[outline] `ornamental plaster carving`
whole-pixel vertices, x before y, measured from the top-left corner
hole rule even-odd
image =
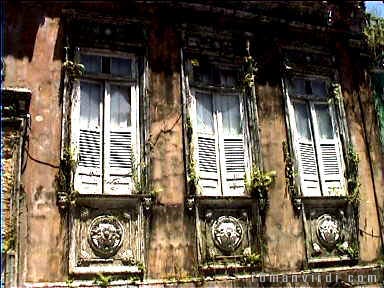
[[[144,197],[142,200],[144,210],[146,213],[150,213],[152,207],[154,203],[154,202],[152,197]]]
[[[186,205],[188,212],[192,212],[195,206],[195,199],[191,197],[189,198],[187,198],[186,201]]]
[[[341,236],[341,232],[342,228],[340,222],[334,217],[328,214],[322,214],[317,220],[317,235],[319,240],[322,244],[326,246],[331,247],[335,246],[340,240]]]
[[[239,221],[235,218],[231,216],[222,216],[215,220],[212,226],[212,237],[215,245],[221,250],[225,252],[232,252],[238,248],[243,239],[243,228]]]
[[[88,241],[91,247],[95,253],[105,258],[113,256],[119,249],[121,247],[124,231],[123,227],[119,220],[115,217],[110,215],[103,215],[97,217],[93,219],[89,227],[88,232]]]
[[[58,192],[57,193],[57,204],[60,210],[62,210],[62,211],[66,209],[69,201],[67,192],[60,191]]]
[[[88,208],[84,207],[83,206],[80,210],[80,218],[83,220],[89,219],[88,218],[90,215],[90,210]]]
[[[128,249],[122,253],[121,256],[121,260],[122,260],[124,264],[133,265],[136,263],[133,253],[134,252],[130,249]]]
[[[91,255],[84,250],[81,250],[80,253],[80,257],[77,262],[78,265],[83,265],[85,264],[86,266],[87,261],[89,261],[92,257]]]

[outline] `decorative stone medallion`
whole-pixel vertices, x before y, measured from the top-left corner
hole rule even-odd
[[[212,226],[212,237],[215,245],[221,250],[227,252],[232,252],[238,248],[243,238],[243,228],[239,221],[235,218],[231,216],[222,216],[215,220]]]
[[[107,215],[103,215],[97,217],[93,219],[89,227],[88,232],[88,240],[91,247],[97,255],[104,257],[109,257],[114,255],[119,249],[122,243],[123,236],[124,232],[123,226],[115,216]]]
[[[317,234],[318,238],[324,246],[332,247],[336,245],[336,243],[340,241],[342,228],[338,220],[334,217],[328,214],[322,214],[317,220]]]

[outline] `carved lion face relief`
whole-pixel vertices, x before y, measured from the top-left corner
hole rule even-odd
[[[239,221],[235,218],[231,216],[221,216],[213,223],[212,228],[212,237],[215,244],[220,250],[227,252],[233,252],[240,244],[242,240],[243,236],[243,229]]]
[[[320,242],[326,246],[330,247],[336,245],[336,243],[340,240],[341,236],[341,226],[338,220],[334,217],[328,214],[324,214],[318,218],[317,223],[317,234],[320,241]]]
[[[116,217],[108,215],[105,215],[94,218],[89,228],[88,235],[88,240],[91,247],[96,253],[104,257],[109,257],[116,253],[120,247],[122,242],[123,236],[123,228],[121,224]]]

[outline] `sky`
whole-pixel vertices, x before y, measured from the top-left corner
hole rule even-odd
[[[379,17],[384,18],[384,5],[383,1],[365,1],[366,11]]]

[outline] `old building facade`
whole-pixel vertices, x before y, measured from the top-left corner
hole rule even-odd
[[[4,226],[3,275],[6,287],[88,287],[95,286],[126,287],[132,285],[151,287],[169,285],[215,287],[245,287],[300,284],[305,286],[380,285],[383,281],[384,194],[383,155],[371,86],[370,59],[363,30],[365,24],[364,5],[361,1],[207,1],[118,1],[82,2],[6,1],[3,85],[3,160]]]

